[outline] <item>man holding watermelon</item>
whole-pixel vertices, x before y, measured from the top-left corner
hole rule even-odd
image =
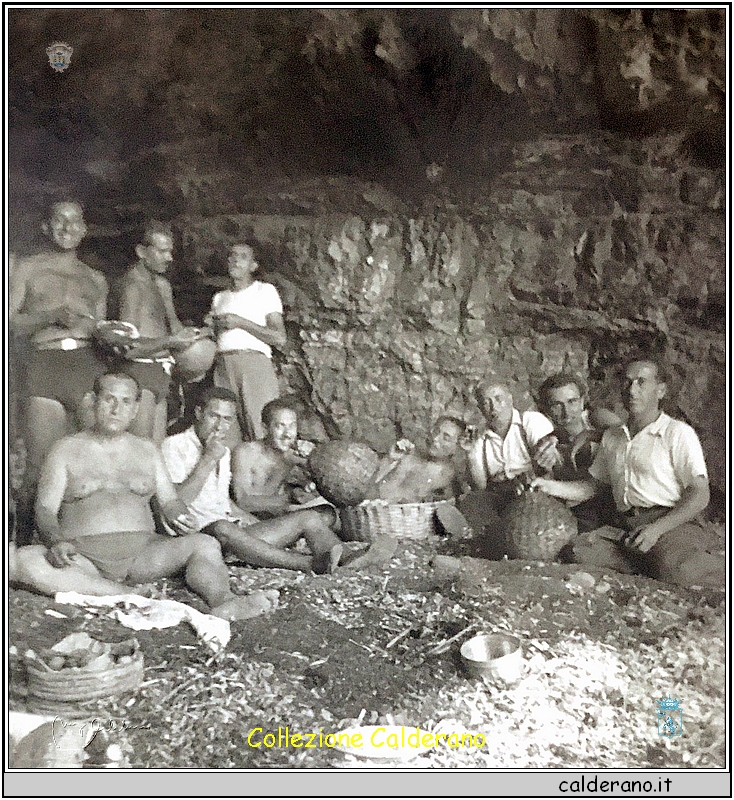
[[[612,568],[626,572],[640,572],[662,580],[684,586],[703,585],[724,587],[725,581],[725,563],[717,554],[717,545],[697,519],[709,503],[709,485],[705,461],[699,439],[691,426],[666,414],[660,407],[668,388],[663,364],[658,360],[645,356],[629,361],[623,370],[622,399],[629,416],[627,424],[610,427],[604,434],[587,480],[561,481],[538,477],[533,484],[550,495],[576,503],[586,502],[606,486],[611,487],[616,507],[608,521],[611,526],[583,537],[573,546],[576,562]]]

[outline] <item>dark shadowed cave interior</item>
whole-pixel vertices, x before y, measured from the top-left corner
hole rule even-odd
[[[432,418],[445,411],[476,415],[470,388],[491,374],[512,379],[518,406],[527,407],[543,378],[565,366],[588,375],[593,396],[615,406],[614,363],[639,344],[666,353],[674,369],[674,393],[668,410],[693,424],[702,440],[719,503],[726,488],[726,408],[725,9],[552,8],[96,9],[15,8],[8,11],[8,241],[10,253],[19,257],[42,248],[41,219],[50,202],[68,197],[81,199],[90,229],[80,257],[115,281],[132,261],[142,225],[152,216],[173,223],[177,250],[171,276],[179,316],[199,324],[225,274],[226,247],[243,239],[259,243],[267,275],[284,297],[290,343],[278,361],[283,388],[299,393],[332,435],[364,439],[384,453],[399,435],[420,439]],[[45,51],[56,40],[73,46],[71,65],[62,74],[51,69]]]

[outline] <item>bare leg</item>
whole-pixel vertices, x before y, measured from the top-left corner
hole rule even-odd
[[[225,520],[221,520],[207,527],[206,531],[217,539],[225,552],[231,552],[246,563],[256,566],[281,568],[299,570],[307,572],[312,569],[313,561],[311,556],[288,551],[281,548],[296,542],[301,535],[300,531],[295,533],[291,540],[284,543],[280,546],[276,546],[257,536],[252,529],[261,525],[269,527],[280,520],[275,520],[259,523],[243,528],[234,523]]]
[[[62,568],[53,567],[45,558],[46,548],[41,545],[33,545],[17,548],[11,542],[9,551],[8,570],[10,584],[23,586],[46,595],[54,596],[57,592],[75,591],[82,594],[99,595],[113,595],[129,593],[135,591],[131,587],[107,579],[102,576],[92,562],[79,554],[75,556],[73,565]]]
[[[149,389],[142,389],[138,412],[129,430],[135,435],[145,438],[153,439],[156,414],[156,407],[155,396]]]
[[[261,521],[242,527],[223,521],[216,523],[212,531],[223,547],[249,563],[259,566],[280,567],[308,571],[313,569],[318,572],[332,571],[339,561],[342,543],[332,528],[336,518],[335,512],[328,506],[325,510],[307,509],[293,512],[271,520]],[[283,550],[298,541],[301,537],[305,538],[314,558]]]
[[[172,575],[185,568],[186,584],[205,600],[213,614],[229,619],[245,619],[273,610],[274,604],[273,592],[254,592],[246,597],[234,596],[229,587],[229,575],[221,554],[221,547],[215,539],[202,533],[194,533],[186,536],[171,538],[163,537],[146,547],[132,566],[128,574],[129,581],[144,583]]]

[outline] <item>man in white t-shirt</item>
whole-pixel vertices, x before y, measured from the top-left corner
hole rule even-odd
[[[216,538],[226,553],[231,553],[251,565],[321,572],[333,570],[339,563],[343,547],[332,527],[336,520],[333,508],[328,506],[293,511],[270,520],[262,521],[240,508],[230,499],[231,455],[224,441],[236,418],[237,397],[227,389],[212,387],[202,398],[195,412],[195,424],[183,432],[166,438],[161,447],[166,468],[195,528]],[[301,537],[309,544],[311,554],[289,550]]]
[[[709,483],[702,449],[696,433],[688,424],[670,417],[659,408],[666,393],[667,383],[662,363],[653,359],[645,358],[628,362],[623,373],[622,398],[629,415],[628,424],[609,428],[603,435],[599,451],[589,470],[589,480],[563,481],[537,478],[534,485],[552,495],[575,503],[587,501],[603,486],[611,486],[617,511],[610,520],[611,527],[581,538],[574,546],[574,555],[577,562],[611,567],[624,572],[641,572],[665,581],[685,586],[698,585],[723,586],[725,582],[725,563],[716,552],[717,545],[698,522],[698,516],[709,503]]]
[[[282,302],[274,285],[254,279],[254,274],[259,268],[253,249],[249,244],[237,244],[231,248],[228,260],[228,272],[232,282],[232,288],[215,294],[207,322],[213,325],[217,336],[217,354],[214,373],[214,384],[229,389],[239,396],[238,415],[243,437],[250,440],[260,439],[264,434],[261,418],[262,408],[270,401],[279,396],[278,380],[272,362],[272,347],[284,347],[286,335],[282,314]]]

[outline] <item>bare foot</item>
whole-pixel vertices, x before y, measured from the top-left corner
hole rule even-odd
[[[397,549],[398,541],[395,537],[384,535],[378,535],[371,543],[368,550],[362,554],[343,564],[339,569],[361,569],[365,567],[384,564],[388,562],[392,557]]]
[[[222,604],[211,609],[211,614],[230,621],[244,620],[259,616],[273,611],[278,607],[279,594],[278,590],[257,590],[246,596],[236,596]]]

